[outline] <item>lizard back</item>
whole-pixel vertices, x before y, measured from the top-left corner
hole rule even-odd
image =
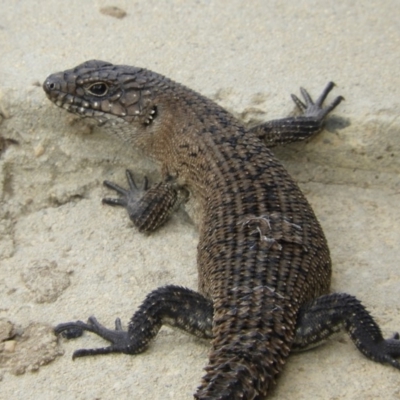
[[[266,395],[270,383],[274,381],[289,353],[294,334],[298,308],[307,301],[327,292],[330,284],[331,264],[327,244],[320,226],[309,204],[297,186],[269,149],[254,135],[249,132],[227,112],[207,99],[196,97],[197,103],[204,103],[203,107],[195,106],[194,110],[211,108],[210,112],[193,116],[195,122],[180,132],[174,146],[180,148],[182,142],[191,143],[191,150],[186,149],[176,157],[187,169],[182,177],[186,185],[198,195],[203,212],[198,249],[199,291],[213,300],[214,308],[213,330],[214,338],[210,361],[198,398],[205,399],[212,393],[220,394],[226,392],[226,397],[214,398],[232,398],[232,392],[240,399],[242,382],[248,380],[243,396],[250,399],[258,393]],[[189,100],[179,97],[181,103],[174,108],[180,107],[187,120],[194,94],[190,92]]]

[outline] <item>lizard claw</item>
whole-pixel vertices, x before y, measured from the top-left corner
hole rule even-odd
[[[306,89],[300,87],[300,91],[305,102],[304,104],[296,95],[292,94],[291,97],[295,104],[306,117],[313,117],[317,119],[321,120],[335,108],[340,102],[344,100],[344,96],[339,96],[334,99],[329,105],[324,108],[323,109],[322,105],[329,93],[335,85],[333,82],[329,82],[326,86],[321,94],[314,103]]]
[[[138,189],[133,177],[132,172],[126,169],[126,177],[129,185],[129,189],[126,189],[114,183],[107,180],[104,181],[103,184],[110,189],[115,190],[122,197],[116,198],[103,198],[101,203],[113,206],[121,206],[129,210],[138,200],[139,194],[144,191],[148,191],[148,181],[147,177],[144,177],[142,188]]]

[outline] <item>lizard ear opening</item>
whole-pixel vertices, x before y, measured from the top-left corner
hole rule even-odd
[[[107,94],[108,90],[108,86],[106,83],[102,82],[96,82],[87,88],[87,91],[91,94],[98,97],[101,97]]]

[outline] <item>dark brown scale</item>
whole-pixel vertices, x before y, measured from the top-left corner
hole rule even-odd
[[[95,118],[111,133],[116,134],[160,163],[164,181],[148,190],[139,198],[132,176],[128,176],[130,187],[128,191],[108,181],[106,185],[120,194],[120,199],[104,199],[107,204],[124,206],[135,225],[142,231],[149,232],[161,225],[181,200],[180,193],[188,191],[198,201],[201,217],[198,251],[199,293],[172,286],[157,289],[149,295],[132,318],[126,333],[116,321],[116,330],[108,330],[92,318],[86,323],[79,321],[59,325],[55,330],[69,338],[78,336],[85,330],[93,332],[110,341],[110,346],[98,349],[82,349],[75,352],[73,357],[114,352],[135,354],[144,350],[164,322],[199,336],[212,339],[212,347],[206,373],[195,397],[199,399],[256,399],[265,397],[282,368],[292,348],[304,348],[314,345],[342,327],[348,331],[359,349],[370,358],[400,368],[400,364],[394,358],[400,355],[398,336],[384,341],[377,325],[358,301],[348,295],[327,295],[330,286],[331,264],[327,242],[312,209],[296,184],[263,141],[270,146],[308,138],[319,131],[327,114],[343,100],[340,96],[324,109],[321,105],[334,85],[330,82],[315,104],[303,88],[304,105],[297,97],[292,98],[305,115],[268,122],[249,130],[221,107],[189,89],[153,72],[134,67],[116,66],[100,61],[89,61],[71,70],[52,75],[44,82],[44,90],[53,102],[62,102],[66,94],[74,96],[74,103],[65,108],[74,113]],[[104,84],[108,92],[100,97]],[[90,92],[95,83],[95,93]]]

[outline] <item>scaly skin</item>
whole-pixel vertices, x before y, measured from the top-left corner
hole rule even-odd
[[[294,96],[295,103],[305,112],[303,116],[272,121],[249,130],[225,110],[210,100],[156,73],[140,68],[113,65],[102,61],[89,61],[71,70],[52,75],[44,82],[44,88],[50,100],[71,112],[96,119],[105,128],[141,150],[160,164],[163,181],[138,199],[135,183],[129,173],[130,191],[109,182],[105,183],[122,195],[120,199],[104,199],[107,204],[126,206],[132,220],[141,231],[152,231],[166,221],[181,192],[188,191],[198,202],[201,210],[200,237],[198,252],[199,293],[173,286],[158,289],[151,293],[132,318],[128,332],[122,331],[120,322],[116,321],[116,331],[107,330],[92,317],[87,324],[80,321],[58,325],[56,331],[70,338],[78,336],[85,330],[92,331],[109,340],[112,345],[101,349],[82,349],[75,352],[74,357],[115,352],[135,354],[144,350],[164,322],[202,337],[213,337],[209,364],[195,398],[200,399],[256,399],[265,397],[281,370],[292,348],[304,348],[312,345],[344,326],[362,352],[374,360],[390,363],[398,369],[400,364],[393,358],[400,355],[398,336],[385,341],[372,318],[356,299],[347,295],[328,295],[331,273],[331,263],[327,243],[321,228],[309,204],[296,184],[262,140],[270,146],[307,138],[321,129],[325,116],[343,100],[340,96],[329,106],[323,109],[321,105],[334,84],[329,84],[315,104],[303,88],[302,92],[306,105]]]

